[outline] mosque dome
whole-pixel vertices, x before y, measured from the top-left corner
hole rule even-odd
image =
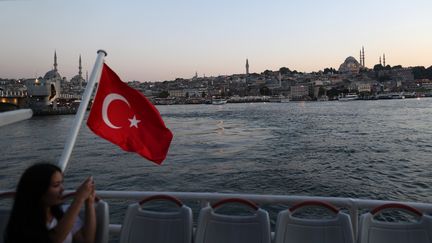
[[[54,69],[49,71],[45,74],[44,79],[48,80],[49,79],[62,79],[60,74],[59,74],[57,70]]]
[[[345,59],[344,63],[341,64],[339,68],[339,72],[345,73],[344,72],[358,73],[361,67],[360,63],[354,58],[355,57],[350,56]]]
[[[80,75],[76,75],[70,80],[71,84],[76,85],[82,85],[85,81],[85,79]]]

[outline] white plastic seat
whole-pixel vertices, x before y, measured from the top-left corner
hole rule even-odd
[[[346,214],[329,204],[317,201],[305,201],[279,213],[277,219],[275,233],[275,243],[353,243],[354,239],[350,216]],[[310,207],[311,206],[317,207],[316,206],[325,208],[331,212],[334,217],[326,219],[306,219],[293,216],[296,210],[306,207]]]
[[[96,236],[95,243],[108,243],[109,239],[109,208],[108,204],[104,201],[100,200],[95,203],[96,224]]]
[[[359,243],[432,243],[432,217],[423,214],[414,208],[406,205],[395,203],[383,205],[365,214],[361,215],[359,227]],[[417,222],[406,222],[401,223],[397,222],[385,222],[374,219],[377,214],[388,209],[398,209],[405,212],[409,212],[413,215],[417,216],[418,220]]]
[[[192,238],[193,227],[192,222],[192,210],[188,207],[184,205],[177,199],[166,195],[158,195],[146,199],[140,202],[129,205],[123,223],[120,235],[120,243],[192,243]],[[165,212],[145,210],[141,208],[141,205],[152,200],[168,200],[176,203],[178,207],[176,211]]]
[[[255,204],[243,199],[227,199],[215,204],[215,205],[202,208],[199,216],[196,234],[195,243],[271,243],[271,236],[269,219],[269,215],[265,210],[258,208]],[[243,203],[251,207],[255,210],[253,215],[242,216],[226,215],[215,213],[214,208],[229,202]]]

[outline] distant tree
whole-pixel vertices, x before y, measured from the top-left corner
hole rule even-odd
[[[159,93],[158,98],[167,98],[169,96],[169,92],[167,91],[163,91]]]
[[[333,68],[325,68],[323,71],[324,74],[328,74],[331,73],[335,74],[339,72],[335,69]]]
[[[320,88],[319,86],[318,96],[321,97],[319,96],[324,96],[326,93],[326,89],[325,88],[321,86]]]
[[[291,73],[290,69],[286,67],[281,67],[279,70],[279,71],[282,75],[289,74]]]
[[[205,98],[206,96],[206,92],[204,90],[201,95],[202,98]]]
[[[379,71],[384,69],[384,67],[380,64],[376,64],[373,69],[375,72]]]
[[[341,91],[335,88],[331,88],[331,89],[327,91],[327,96],[332,97],[330,98],[335,97],[339,96],[340,92],[341,94]]]
[[[391,80],[391,77],[388,75],[383,75],[379,77],[378,80],[379,81],[381,82]]]
[[[268,76],[272,74],[274,72],[270,70],[266,70],[261,74]]]
[[[414,79],[421,79],[430,78],[428,74],[428,70],[432,70],[432,69],[429,68],[427,69],[426,70],[424,66],[417,66],[412,68],[412,72],[414,76]]]
[[[402,69],[402,66],[400,65],[396,65],[391,68],[393,69]]]
[[[270,95],[270,89],[266,86],[264,86],[260,88],[260,94],[263,95],[267,96]]]
[[[189,92],[186,92],[185,97],[185,98],[189,98],[190,94],[189,96]]]

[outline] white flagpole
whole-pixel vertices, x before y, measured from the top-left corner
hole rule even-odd
[[[78,134],[80,128],[89,102],[96,82],[100,79],[103,62],[104,58],[108,54],[103,50],[98,50],[97,53],[98,55],[95,63],[85,90],[79,107],[75,117],[73,126],[68,137],[60,159],[58,165],[64,173],[68,162]]]

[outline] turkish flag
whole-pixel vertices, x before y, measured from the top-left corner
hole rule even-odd
[[[156,107],[140,92],[130,87],[125,83],[121,81],[117,75],[104,63],[98,89],[91,110],[87,123],[88,127],[96,134],[119,146],[126,151],[135,152],[148,159],[160,165],[166,157],[173,135],[170,130],[166,127]]]

